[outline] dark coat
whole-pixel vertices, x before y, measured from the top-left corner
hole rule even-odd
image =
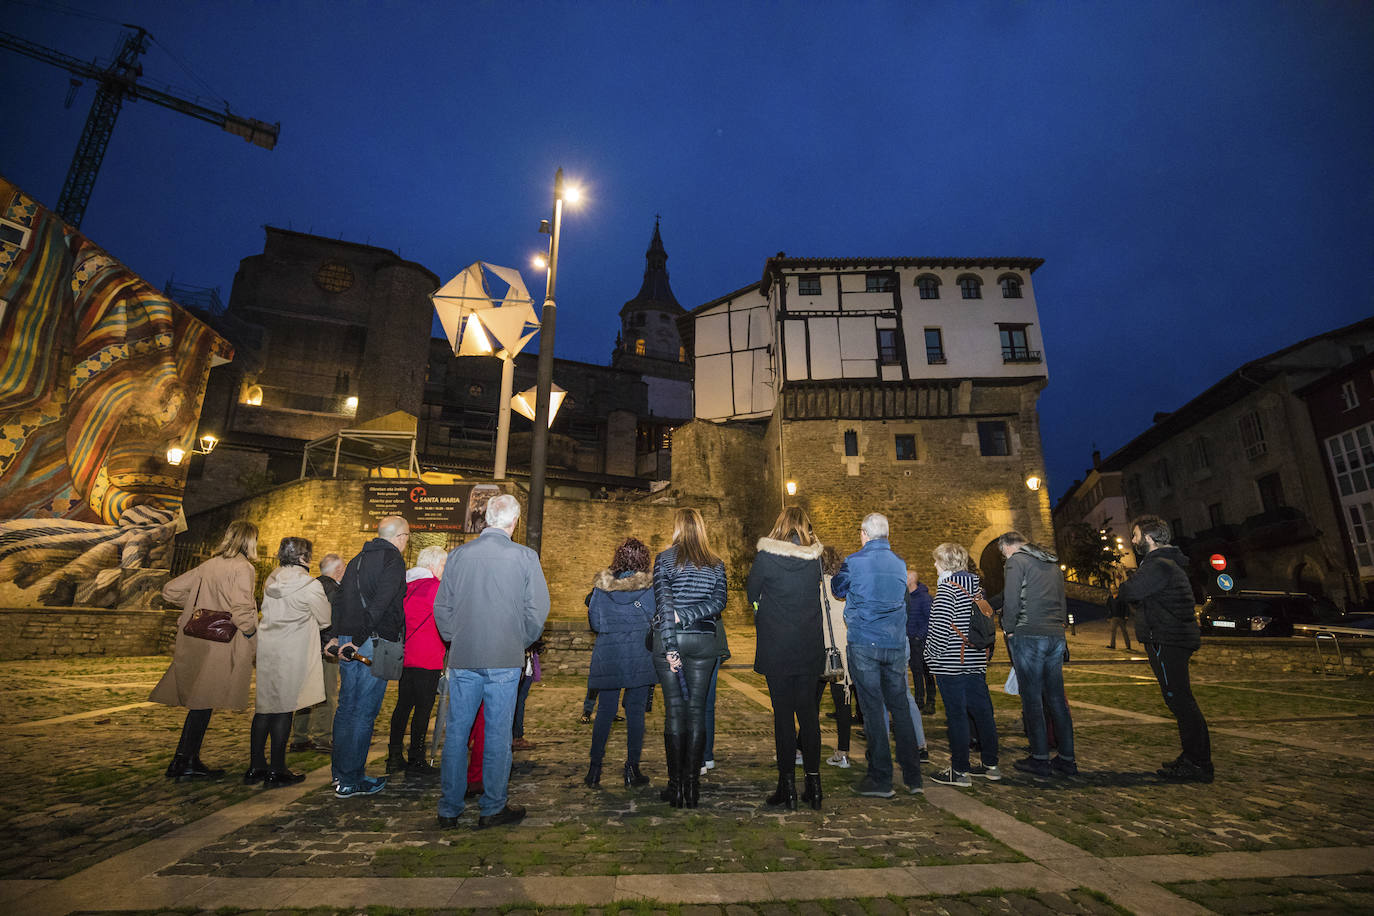
[[[908,639],[926,639],[928,635],[933,599],[926,584],[919,581],[915,590],[907,594],[907,623],[906,630]]]
[[[1005,560],[1004,603],[1002,609],[1002,625],[1009,635],[1062,636],[1067,625],[1067,611],[1064,578],[1057,556],[1034,544],[1023,544]]]
[[[654,612],[653,580],[650,572],[623,573],[617,577],[607,569],[598,573],[594,580],[594,587],[588,598],[588,620],[590,628],[597,634],[590,665],[588,687],[594,689],[615,689],[647,686],[657,682],[651,653],[645,646],[645,636],[649,632]]]
[[[819,542],[807,547],[762,537],[757,544],[758,552],[746,583],[746,596],[754,607],[757,636],[754,670],[767,676],[804,675],[819,676],[824,666],[824,640],[820,592],[822,574],[820,560],[823,547]]]
[[[1195,614],[1193,591],[1186,571],[1188,564],[1187,558],[1176,546],[1156,547],[1143,558],[1135,575],[1123,582],[1118,591],[1118,600],[1137,603],[1138,611],[1135,617],[1136,635],[1141,642],[1177,647],[1195,651],[1201,646],[1200,631]]]
[[[375,538],[363,546],[362,551],[349,562],[332,604],[333,615],[332,632],[350,637],[357,645],[374,633],[387,640],[401,640],[404,629],[405,563],[400,551],[391,543],[381,538]]]

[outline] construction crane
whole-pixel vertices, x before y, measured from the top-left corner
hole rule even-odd
[[[104,67],[31,42],[16,35],[0,31],[0,46],[67,70],[78,77],[97,81],[99,87],[65,180],[55,212],[73,227],[80,227],[107,147],[124,100],[144,99],[217,126],[254,144],[269,150],[275,148],[281,123],[271,124],[231,113],[226,103],[222,111],[138,81],[143,72],[137,58],[147,50],[148,32],[141,27],[125,24],[133,33],[126,35],[116,59]],[[73,97],[70,93],[66,102],[69,108]],[[73,79],[73,92],[79,83]]]

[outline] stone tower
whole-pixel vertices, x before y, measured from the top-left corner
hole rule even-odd
[[[636,296],[624,304],[620,311],[621,325],[612,359],[613,366],[660,376],[688,377],[687,356],[678,332],[677,319],[686,312],[672,293],[666,268],[667,256],[660,233],[659,222],[657,218],[647,255],[642,287]]]

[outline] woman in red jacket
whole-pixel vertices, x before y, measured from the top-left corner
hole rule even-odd
[[[416,567],[408,571],[404,607],[406,620],[402,676],[399,680],[396,705],[392,715],[386,771],[391,773],[403,770],[420,775],[429,775],[438,771],[426,761],[426,742],[428,727],[447,648],[439,634],[434,619],[434,605],[448,553],[440,546],[429,546],[420,551]],[[408,763],[403,751],[406,720],[411,719],[411,734]]]

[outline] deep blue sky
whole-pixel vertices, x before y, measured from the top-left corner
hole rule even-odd
[[[158,41],[144,60],[145,77],[206,96],[199,79],[241,114],[282,123],[279,147],[270,152],[145,101],[124,107],[82,229],[147,279],[219,286],[227,299],[238,260],[261,251],[265,223],[390,248],[447,278],[477,258],[522,268],[537,300],[543,281],[528,265],[558,165],[584,185],[591,200],[565,220],[557,351],[562,357],[607,362],[621,304],[637,293],[655,213],[660,213],[674,291],[688,309],[758,279],[766,256],[1039,256],[1047,261],[1034,277],[1051,380],[1040,404],[1052,497],[1057,498],[1089,462],[1093,442],[1108,453],[1248,359],[1374,313],[1374,4],[1319,2],[520,3],[282,2],[64,0],[109,22],[54,12],[46,1],[0,0],[0,28],[84,59],[112,57],[124,21],[145,26]],[[0,50],[0,173],[54,205],[95,89],[87,83],[69,111],[65,71]]]

